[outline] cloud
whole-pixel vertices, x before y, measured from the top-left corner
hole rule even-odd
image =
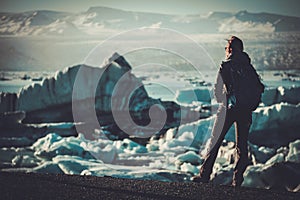
[[[231,18],[222,22],[218,29],[218,31],[223,33],[242,32],[275,32],[275,27],[269,22],[263,23],[259,23],[248,21],[243,22],[239,20],[234,17]]]

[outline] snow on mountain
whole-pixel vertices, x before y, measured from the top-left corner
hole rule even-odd
[[[17,36],[36,35],[50,35],[75,34],[79,34],[80,32],[73,24],[65,20],[69,13],[50,11],[28,11],[30,12],[18,13],[1,13],[0,16],[1,17],[0,24],[0,35],[13,35]]]
[[[33,34],[34,35],[74,35],[80,35],[82,34],[77,28],[75,25],[67,21],[59,20],[59,19],[54,22],[42,28],[36,29]]]
[[[258,23],[250,21],[244,21],[244,22],[239,20],[235,17],[233,17],[223,21],[218,29],[219,32],[229,33],[234,32],[254,32],[252,33],[259,32],[274,32],[275,30],[275,29],[274,25],[269,22],[263,23]]]
[[[226,17],[223,19],[219,28],[219,32],[273,32],[278,31],[276,32],[291,31],[300,31],[300,19],[297,17],[292,17],[266,13],[250,13],[246,11],[240,11],[234,15],[230,17],[230,16]]]
[[[49,11],[32,11],[20,13],[0,13],[0,35],[13,35],[17,36],[24,35],[61,35],[65,34],[70,35],[82,34],[82,32],[88,35],[93,35],[108,31],[113,31],[128,30],[133,28],[146,27],[158,27],[169,28],[188,33],[206,33],[229,32],[265,32],[300,31],[300,18],[266,13],[250,13],[246,11],[241,11],[237,13],[219,12],[211,12],[205,15],[187,15],[183,16],[151,13],[126,11],[122,10],[104,7],[90,7],[87,11],[79,13],[72,13]]]
[[[75,16],[74,23],[79,27],[83,27],[87,28],[88,25],[91,28],[102,28],[98,31],[109,30],[126,30],[141,27],[147,27],[161,23],[167,23],[172,19],[172,15],[159,14],[153,13],[133,12],[129,11],[125,11],[117,9],[102,7],[92,7],[86,11]],[[85,29],[88,34],[92,31],[89,29]],[[78,23],[81,19],[83,23]]]
[[[241,11],[234,15],[237,19],[243,22],[250,21],[254,23],[260,23],[265,24],[269,23],[273,25],[275,27],[275,31],[281,32],[284,31],[299,31],[300,27],[300,18],[298,17],[285,16],[276,14],[264,13],[250,13],[246,11]]]

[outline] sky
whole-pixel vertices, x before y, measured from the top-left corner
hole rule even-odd
[[[0,0],[0,12],[18,12],[34,10],[50,10],[74,12],[82,12],[93,6],[102,6],[116,8],[125,10],[171,14],[204,14],[213,11],[237,12],[243,10],[256,13],[262,12],[266,12],[300,17],[299,6],[299,0]]]

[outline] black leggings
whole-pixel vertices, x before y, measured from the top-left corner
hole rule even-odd
[[[243,174],[248,164],[248,151],[247,144],[250,126],[252,122],[252,112],[248,110],[238,110],[234,108],[228,109],[222,105],[218,110],[212,131],[212,135],[210,140],[206,157],[200,171],[201,177],[208,180],[210,179],[210,174],[212,173],[212,169],[217,156],[218,151],[226,134],[233,123],[235,123],[236,147],[237,154],[236,161],[236,165],[234,171],[234,178],[233,176],[234,181],[243,182]]]

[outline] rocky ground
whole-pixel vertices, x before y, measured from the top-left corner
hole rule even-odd
[[[242,187],[237,189],[229,186],[224,186],[209,184],[204,184],[177,182],[165,182],[145,180],[121,179],[109,177],[82,176],[74,175],[43,174],[31,173],[27,174],[23,173],[0,172],[0,187],[1,199],[89,199],[274,199],[282,199],[286,200],[291,199],[300,199],[300,193],[294,193],[283,191],[258,189]]]

